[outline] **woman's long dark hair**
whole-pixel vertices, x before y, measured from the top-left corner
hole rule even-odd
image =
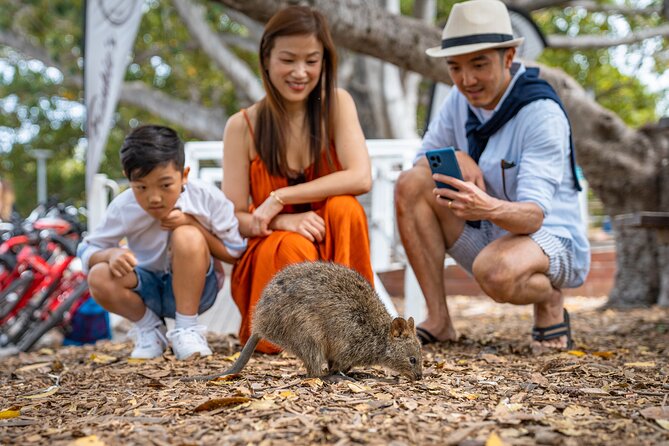
[[[332,167],[332,161],[329,154],[329,145],[333,138],[334,118],[334,107],[336,83],[336,51],[325,17],[319,12],[304,6],[291,6],[278,11],[267,23],[260,43],[259,54],[262,81],[267,95],[259,102],[254,141],[259,156],[266,166],[271,175],[289,176],[293,174],[287,165],[286,148],[288,121],[283,98],[271,82],[269,78],[268,68],[270,56],[276,37],[300,35],[313,35],[322,43],[324,52],[321,72],[319,81],[308,97],[305,118],[309,132],[310,157],[316,172],[320,171],[322,150],[326,151],[328,164]]]

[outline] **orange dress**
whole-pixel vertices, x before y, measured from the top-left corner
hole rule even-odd
[[[328,197],[325,201],[295,205],[285,205],[281,213],[294,213],[312,210],[324,219],[326,230],[323,242],[312,242],[298,233],[287,231],[275,231],[266,237],[249,238],[247,249],[234,265],[231,280],[231,294],[241,314],[242,319],[239,337],[244,344],[250,336],[253,311],[265,286],[275,274],[287,265],[309,260],[325,260],[345,265],[357,271],[373,285],[368,228],[365,212],[355,197],[350,195]],[[264,164],[257,155],[250,165],[250,193],[252,202],[251,211],[262,204],[272,191],[289,185],[289,178],[270,175]],[[257,351],[268,353],[278,353],[281,349],[264,339],[257,346]],[[309,166],[304,173],[304,181],[308,182],[316,178],[313,166]],[[320,176],[330,173],[324,152],[322,160]],[[342,170],[333,146],[330,155],[336,170]],[[245,110],[242,110],[252,135],[253,131]]]

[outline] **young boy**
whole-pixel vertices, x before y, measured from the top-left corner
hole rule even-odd
[[[88,274],[90,293],[101,306],[134,322],[134,326],[130,333],[135,342],[132,358],[154,358],[162,355],[169,341],[177,359],[182,360],[197,354],[204,356],[212,354],[205,337],[206,327],[197,324],[197,315],[212,306],[220,286],[216,271],[223,272],[219,260],[231,263],[245,250],[246,241],[241,237],[232,204],[221,191],[207,184],[187,180],[189,168],[184,168],[184,147],[176,132],[168,127],[149,125],[134,129],[126,138],[120,152],[122,167],[131,187],[113,200],[102,223],[89,234],[80,245],[78,253]],[[161,317],[175,318],[175,328],[167,333]],[[127,247],[119,247],[122,238],[127,239]]]

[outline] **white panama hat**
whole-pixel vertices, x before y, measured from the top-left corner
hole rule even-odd
[[[514,39],[509,13],[504,3],[497,0],[472,0],[455,4],[452,9],[442,33],[442,46],[430,48],[426,50],[427,55],[434,57],[446,57],[471,53],[487,49],[511,47],[516,47],[524,41],[523,37]]]

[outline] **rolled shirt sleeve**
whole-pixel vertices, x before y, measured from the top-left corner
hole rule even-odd
[[[108,208],[102,221],[98,228],[97,228],[84,238],[77,248],[77,255],[82,261],[84,273],[88,274],[90,268],[89,264],[91,256],[100,251],[111,248],[118,247],[121,240],[125,235],[126,231],[121,212],[116,202],[112,202]]]

